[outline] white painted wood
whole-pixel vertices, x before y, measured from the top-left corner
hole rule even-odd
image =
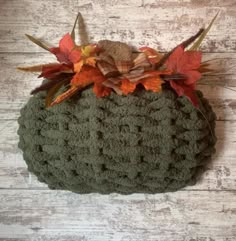
[[[192,35],[201,27],[207,25],[219,10],[221,11],[217,21],[208,36],[202,47],[203,50],[209,52],[236,52],[236,38],[235,33],[236,11],[234,0],[217,1],[213,0],[170,0],[166,1],[160,0],[115,0],[111,1],[105,0],[99,0],[95,1],[89,0],[54,0],[40,1],[26,0],[22,1],[16,0],[0,0],[1,11],[0,20],[1,25],[0,32],[0,52],[28,52],[43,51],[26,40],[23,35],[25,33],[39,37],[52,44],[56,44],[63,34],[71,31],[74,21],[78,11],[82,13],[86,22],[88,31],[92,41],[103,39],[118,40],[131,43],[137,46],[146,45],[152,46],[161,50],[166,51],[174,47],[184,39]]]
[[[236,224],[235,226],[236,213],[235,192],[224,191],[220,192],[214,191],[181,191],[173,193],[154,195],[135,194],[127,196],[114,194],[108,195],[100,195],[96,194],[86,195],[79,195],[67,192],[47,191],[29,191],[0,190],[0,237],[4,240],[68,240],[117,241],[121,240],[128,241],[132,240],[165,241],[234,241],[236,233]]]

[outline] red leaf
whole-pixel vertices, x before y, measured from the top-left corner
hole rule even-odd
[[[184,50],[182,46],[178,46],[180,47],[177,47],[174,51],[169,57],[166,62],[167,69],[174,71],[177,71],[177,65],[180,60],[180,59],[184,52]]]
[[[68,59],[69,57],[69,59],[72,63],[76,63],[80,61],[81,59],[81,51],[78,49],[74,48],[73,50],[72,48],[71,54],[70,52]]]
[[[193,70],[189,70],[184,73],[187,78],[185,81],[186,82],[184,83],[189,85],[190,83],[190,85],[195,83],[196,81],[197,80],[201,78],[201,73],[197,71]]]
[[[60,40],[59,45],[60,51],[64,53],[64,54],[68,56],[71,52],[71,51],[75,46],[75,44],[69,33],[68,33]]]
[[[50,48],[50,52],[54,54],[57,58],[57,60],[61,63],[68,63],[66,64],[70,63],[69,58],[68,60],[68,56],[67,56],[62,52],[61,52],[60,48],[56,47],[52,47],[54,48]]]
[[[186,96],[191,102],[195,107],[196,107],[200,106],[198,104],[198,99],[195,93],[195,87],[194,83],[193,85],[187,85],[181,84],[183,85],[176,84],[176,82],[174,81],[170,81],[170,83],[171,87],[175,90],[179,97],[180,96]]]
[[[198,100],[197,96],[195,92],[192,88],[186,86],[185,88],[184,86],[184,94],[192,103],[197,109],[198,105],[199,107]]]
[[[201,64],[202,53],[198,51],[184,51],[182,55],[180,60],[182,60],[178,62],[178,67],[179,71],[183,72],[184,71],[192,70],[196,69],[195,70],[199,68]]]
[[[177,96],[182,96],[184,94],[183,85],[184,84],[177,84],[176,81],[172,80],[170,82],[171,87],[175,90],[175,92],[179,95]]]
[[[62,64],[53,64],[49,66],[43,66],[42,68],[42,72],[40,76],[38,77],[42,77],[50,79],[56,76],[57,75],[61,74],[60,73],[73,71],[73,66]]]
[[[51,52],[56,56],[58,61],[61,63],[65,63],[67,64],[74,63],[78,62],[81,58],[81,52],[75,44],[69,33],[68,33],[60,40],[59,45],[59,47],[54,48],[50,48],[50,52]]]
[[[201,74],[197,69],[200,67],[201,63],[201,59],[202,55],[201,52],[195,51],[184,51],[184,50],[183,46],[178,46],[173,52],[167,60],[166,63],[167,69],[173,71],[173,72],[178,74],[182,74],[188,78],[183,79],[171,80],[170,83],[171,86],[176,92],[179,96],[185,95],[193,104],[196,108],[198,105],[198,101],[197,97],[195,93],[195,84],[197,80],[201,78]]]
[[[167,60],[166,63],[167,69],[180,73],[184,74],[188,71],[191,70],[195,70],[199,68],[201,64],[201,59],[202,55],[201,52],[195,51],[184,51],[183,47],[182,46],[178,46],[180,47],[177,47]]]

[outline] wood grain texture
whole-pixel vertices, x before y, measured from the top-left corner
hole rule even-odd
[[[236,80],[236,0],[111,0],[38,0],[0,0],[0,166],[0,241],[140,241],[236,241],[236,236]],[[125,196],[114,194],[102,196],[97,194],[81,195],[68,192],[48,190],[46,185],[38,182],[35,176],[28,172],[21,151],[17,148],[18,138],[16,131],[18,126],[16,121],[19,115],[19,111],[28,100],[30,91],[42,82],[35,74],[24,73],[16,70],[16,66],[26,66],[55,60],[50,54],[33,44],[24,37],[25,33],[44,39],[48,44],[57,45],[59,40],[65,33],[70,32],[76,15],[79,10],[83,14],[91,41],[106,39],[123,41],[138,47],[148,45],[162,51],[168,51],[180,42],[193,34],[201,27],[208,24],[219,9],[219,17],[203,44],[204,60],[215,59],[216,70],[213,74],[205,76],[199,83],[198,87],[209,100],[217,115],[216,133],[218,138],[217,151],[212,162],[208,164],[208,169],[202,176],[197,185],[186,188],[174,193],[147,195],[142,194]],[[227,88],[220,87],[223,83]]]
[[[26,33],[42,38],[49,43],[56,44],[64,33],[70,32],[75,18],[78,11],[82,13],[86,22],[91,41],[96,41],[101,39],[120,40],[138,46],[148,45],[164,51],[169,50],[174,47],[185,38],[190,36],[203,26],[207,25],[220,9],[220,13],[217,22],[212,29],[202,47],[205,52],[236,52],[236,37],[235,33],[236,29],[236,4],[234,0],[217,1],[211,0],[170,0],[166,1],[160,0],[112,0],[114,1],[104,0],[95,1],[87,0],[68,0],[64,1],[52,0],[43,1],[21,0],[0,0],[0,4],[1,8],[0,13],[0,52],[30,52],[41,51],[41,49],[31,44],[24,38],[23,34]]]
[[[124,241],[137,240],[162,241],[164,240],[173,241],[181,241],[185,240],[198,241],[235,241],[236,229],[235,221],[236,215],[236,204],[233,200],[235,199],[236,192],[222,191],[224,192],[206,191],[202,192],[194,191],[190,192],[182,191],[170,194],[154,195],[135,194],[128,197],[116,194],[106,195],[90,194],[92,195],[77,195],[69,192],[31,191],[24,191],[0,190],[0,236],[5,240],[60,240],[107,241],[120,240]]]

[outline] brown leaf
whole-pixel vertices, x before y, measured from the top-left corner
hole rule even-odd
[[[48,47],[43,43],[39,40],[35,38],[34,37],[27,34],[24,35],[31,41],[40,47],[48,51],[50,51],[50,48]]]
[[[17,69],[22,71],[29,72],[42,72],[42,68],[45,67],[47,67],[55,65],[55,63],[52,63],[48,64],[43,64],[31,66],[21,67],[17,67]]]
[[[58,91],[68,80],[65,79],[51,87],[48,91],[47,94],[45,101],[46,107],[49,107],[51,104],[55,95]]]
[[[56,97],[56,99],[51,103],[49,107],[51,107],[64,101],[68,99],[77,93],[80,88],[76,86],[71,86],[71,88],[67,90],[67,91]]]
[[[66,78],[68,82],[70,80],[71,76],[72,75],[66,76],[64,75],[66,74],[62,74],[55,77],[57,78],[55,79],[48,80],[48,82],[44,83],[41,85],[37,87],[33,90],[32,90],[30,94],[33,94],[31,95],[38,93],[38,92],[47,90],[51,88],[56,84],[62,81]]]
[[[81,14],[82,13],[78,12],[76,19],[74,23],[73,28],[70,35],[71,35],[71,37],[75,42],[75,28],[79,19],[80,16],[81,18]]]

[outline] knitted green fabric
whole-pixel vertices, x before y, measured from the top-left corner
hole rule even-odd
[[[28,167],[29,171],[34,173],[40,181],[47,183],[50,189],[64,189],[79,193],[110,193],[115,192],[124,194],[137,193],[153,193],[177,190],[187,185],[193,185],[196,179],[196,175],[204,166],[213,153],[216,140],[214,132],[216,117],[209,104],[200,91],[196,92],[199,98],[201,113],[184,97],[179,97],[171,90],[165,90],[159,93],[154,93],[142,90],[126,97],[113,94],[104,98],[96,98],[91,89],[83,90],[77,99],[70,100],[51,108],[45,109],[45,93],[38,94],[30,99],[26,105],[20,112],[18,133],[20,137],[19,147],[23,150],[23,155]]]

